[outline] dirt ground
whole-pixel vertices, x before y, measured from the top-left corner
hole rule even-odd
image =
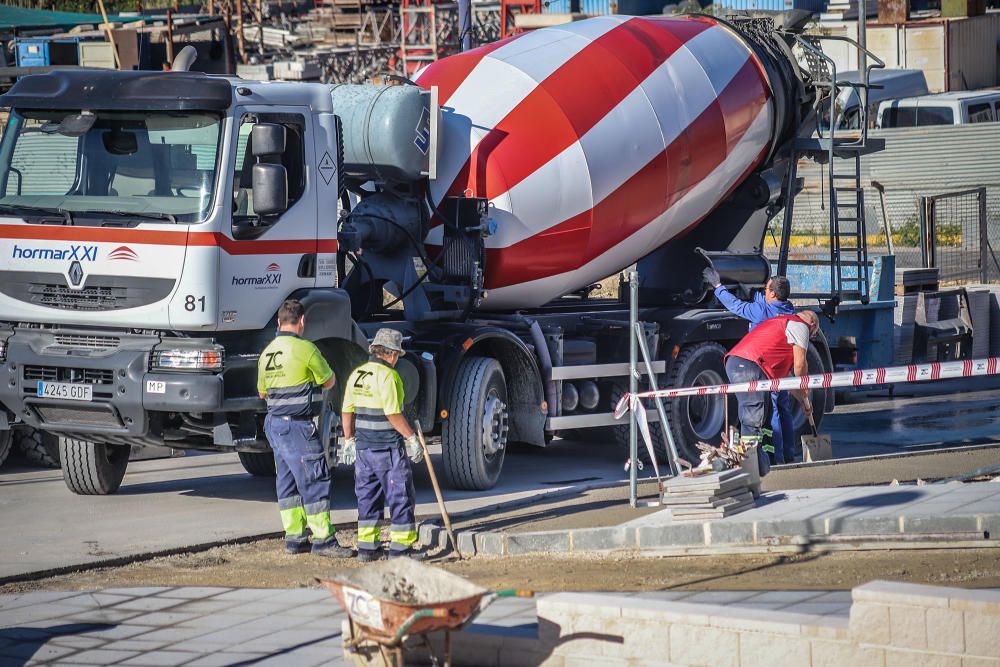
[[[1000,587],[1000,561],[996,548],[813,553],[790,555],[765,555],[663,557],[626,553],[592,556],[563,556],[477,557],[460,562],[448,557],[433,561],[448,570],[492,589],[514,587],[537,591],[647,591],[673,589],[701,590],[818,589],[848,589],[876,578],[917,583],[971,587]],[[333,561],[310,555],[291,556],[284,554],[281,540],[269,539],[249,544],[218,547],[202,552],[165,557],[121,567],[92,570],[0,586],[0,594],[39,590],[89,590],[114,587],[147,586],[306,587],[315,585],[314,576],[329,577],[360,566],[357,560]]]

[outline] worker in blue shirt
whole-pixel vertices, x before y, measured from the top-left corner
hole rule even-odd
[[[790,293],[790,283],[785,276],[776,276],[770,279],[762,292],[755,292],[752,301],[745,301],[735,296],[723,286],[718,272],[714,268],[708,267],[703,272],[705,279],[714,289],[715,296],[727,310],[750,322],[750,330],[762,322],[775,316],[795,314],[795,308],[787,300]],[[773,451],[768,452],[775,463],[792,463],[796,455],[796,434],[792,418],[793,400],[788,392],[772,392],[771,429],[773,433]]]

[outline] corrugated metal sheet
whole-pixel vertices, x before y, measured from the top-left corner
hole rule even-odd
[[[1000,38],[1000,13],[990,13],[981,16],[949,21],[948,57],[949,63],[949,80],[950,90],[967,90],[1000,85],[998,42]]]
[[[880,230],[881,218],[878,192],[870,186],[872,179],[884,184],[891,223],[896,226],[917,218],[919,197],[977,187],[987,187],[988,212],[991,223],[1000,224],[1000,171],[996,167],[995,155],[1000,155],[1000,122],[982,124],[873,130],[869,136],[885,138],[886,150],[862,158],[862,181],[866,188],[865,197],[869,220],[869,232],[876,233]],[[799,167],[799,175],[804,178],[806,188],[796,201],[795,228],[802,232],[817,232],[827,230],[828,213],[821,208],[824,197],[820,166],[804,160]],[[853,168],[847,164],[834,160],[836,173],[849,173]]]

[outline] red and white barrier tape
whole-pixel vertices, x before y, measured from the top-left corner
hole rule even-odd
[[[668,398],[753,392],[771,392],[801,389],[851,387],[891,384],[898,384],[936,380],[996,375],[1000,374],[1000,357],[992,357],[983,359],[933,363],[819,374],[770,380],[708,386],[680,388],[641,392],[635,395],[625,394],[616,406],[614,414],[617,420],[626,413],[635,399],[650,398]]]

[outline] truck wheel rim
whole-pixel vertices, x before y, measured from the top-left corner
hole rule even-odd
[[[689,398],[687,402],[687,417],[691,429],[699,440],[710,441],[718,436],[724,427],[725,417],[726,397],[718,395],[711,396],[694,396]],[[725,380],[714,370],[704,370],[697,375],[692,383],[693,386],[710,386],[724,384]]]
[[[492,390],[484,403],[483,422],[483,446],[487,458],[492,457],[503,450],[506,444],[508,431],[508,421],[507,406]]]

